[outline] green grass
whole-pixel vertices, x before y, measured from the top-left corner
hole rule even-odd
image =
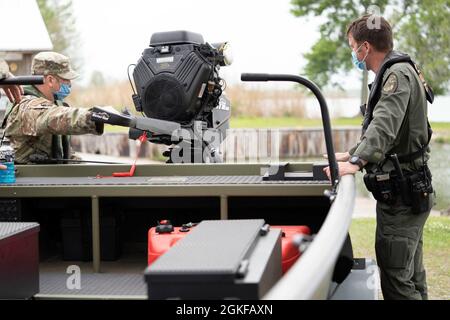
[[[105,125],[104,133],[128,133],[129,129],[128,128],[119,126]]]
[[[305,127],[319,127],[323,125],[321,119],[310,119],[290,117],[270,117],[266,118],[256,117],[241,117],[237,118],[231,118],[231,128],[261,128],[292,127],[296,127],[300,128]],[[362,122],[362,117],[357,117],[355,118],[338,118],[332,119],[332,126],[361,126]],[[439,132],[450,132],[450,123],[444,122],[432,122],[431,125],[434,131]]]
[[[448,122],[432,122],[431,125],[433,130],[436,131],[450,131],[450,123]]]
[[[427,273],[428,290],[430,299],[439,299],[450,300],[450,217],[430,217],[428,220],[424,230],[424,262]],[[355,257],[363,257],[376,259],[374,246],[376,222],[374,218],[353,219],[350,231]]]
[[[241,117],[239,118],[231,118],[230,127],[233,128],[284,128],[288,127],[293,128],[300,128],[321,127],[322,123],[320,119],[309,119],[289,117],[254,118],[252,117]],[[340,118],[338,119],[332,119],[332,126],[360,126],[362,121],[360,118]],[[105,132],[128,132],[128,128],[117,126],[105,125]]]
[[[239,117],[233,118],[232,116],[230,124],[231,128],[302,128],[321,127],[322,123],[321,119],[310,119],[290,117],[270,117],[266,118],[258,117]],[[355,118],[340,118],[332,119],[332,127],[361,126],[362,118],[359,117]],[[450,123],[435,122],[431,124],[435,132],[446,133],[450,136]],[[128,132],[128,129],[123,127],[106,125],[105,128],[105,132]]]
[[[287,128],[285,127],[296,128],[321,127],[323,122],[319,119],[310,119],[290,117],[271,117],[267,118],[253,117],[240,117],[238,118],[231,118],[231,128]],[[362,118],[339,118],[337,119],[332,119],[332,126],[361,126]]]

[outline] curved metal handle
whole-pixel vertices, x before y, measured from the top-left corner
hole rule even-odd
[[[333,188],[333,192],[336,190],[339,179],[339,171],[334,150],[332,135],[330,118],[326,101],[318,86],[311,81],[305,78],[296,75],[274,74],[246,73],[241,74],[241,81],[261,81],[265,82],[270,81],[284,81],[295,82],[305,86],[312,91],[319,102],[321,110],[322,120],[329,164]]]

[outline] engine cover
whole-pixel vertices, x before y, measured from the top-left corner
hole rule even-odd
[[[213,75],[214,65],[202,55],[199,49],[203,42],[202,36],[194,33],[182,31],[154,34],[149,48],[145,50],[135,69],[133,74],[138,94],[141,100],[142,111],[147,117],[181,123],[190,122],[201,110],[205,99],[208,82]]]

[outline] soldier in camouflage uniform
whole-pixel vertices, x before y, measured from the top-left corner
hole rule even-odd
[[[350,25],[347,33],[355,67],[373,71],[376,75],[364,113],[363,133],[358,144],[348,152],[336,154],[339,166],[340,175],[354,174],[363,168],[367,171],[365,178],[378,172],[394,182],[395,168],[392,159],[389,155],[396,154],[400,160],[400,167],[407,177],[416,176],[427,169],[431,189],[431,175],[426,165],[429,155],[428,145],[431,134],[427,118],[427,96],[432,103],[432,92],[427,85],[418,69],[408,56],[393,50],[392,30],[388,22],[381,17],[365,16],[356,20]],[[377,200],[376,254],[380,272],[382,291],[385,299],[411,299],[424,300],[428,298],[426,276],[423,261],[423,229],[434,201],[432,191],[424,194],[422,205],[419,209],[415,204],[408,203],[398,194],[389,202],[385,194],[372,192]],[[380,28],[371,28],[374,18],[380,19]],[[411,186],[407,193],[412,196]],[[325,170],[329,176],[329,167]],[[391,186],[400,185],[392,182]]]
[[[16,103],[20,102],[23,91],[21,87],[16,85],[0,85],[0,89],[3,89],[8,98],[11,102],[16,102]],[[9,68],[7,62],[2,59],[0,59],[0,80],[7,78],[11,75],[9,71]]]
[[[68,58],[61,54],[53,52],[42,52],[35,56],[32,63],[32,74],[44,76],[44,85],[28,86],[24,87],[25,95],[21,102],[15,105],[8,111],[3,124],[5,128],[5,136],[9,138],[15,150],[16,163],[20,164],[41,163],[53,163],[58,160],[72,158],[67,135],[94,134],[99,135],[103,134],[103,125],[90,121],[91,111],[87,109],[71,107],[61,101],[70,93],[71,81],[78,76],[72,69]]]

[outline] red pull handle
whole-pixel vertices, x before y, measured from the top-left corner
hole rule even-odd
[[[113,177],[133,177],[135,173],[137,160],[140,153],[141,148],[144,143],[147,139],[147,135],[145,131],[139,138],[139,140],[141,143],[138,150],[134,163],[131,168],[129,172],[121,172],[113,173]]]

